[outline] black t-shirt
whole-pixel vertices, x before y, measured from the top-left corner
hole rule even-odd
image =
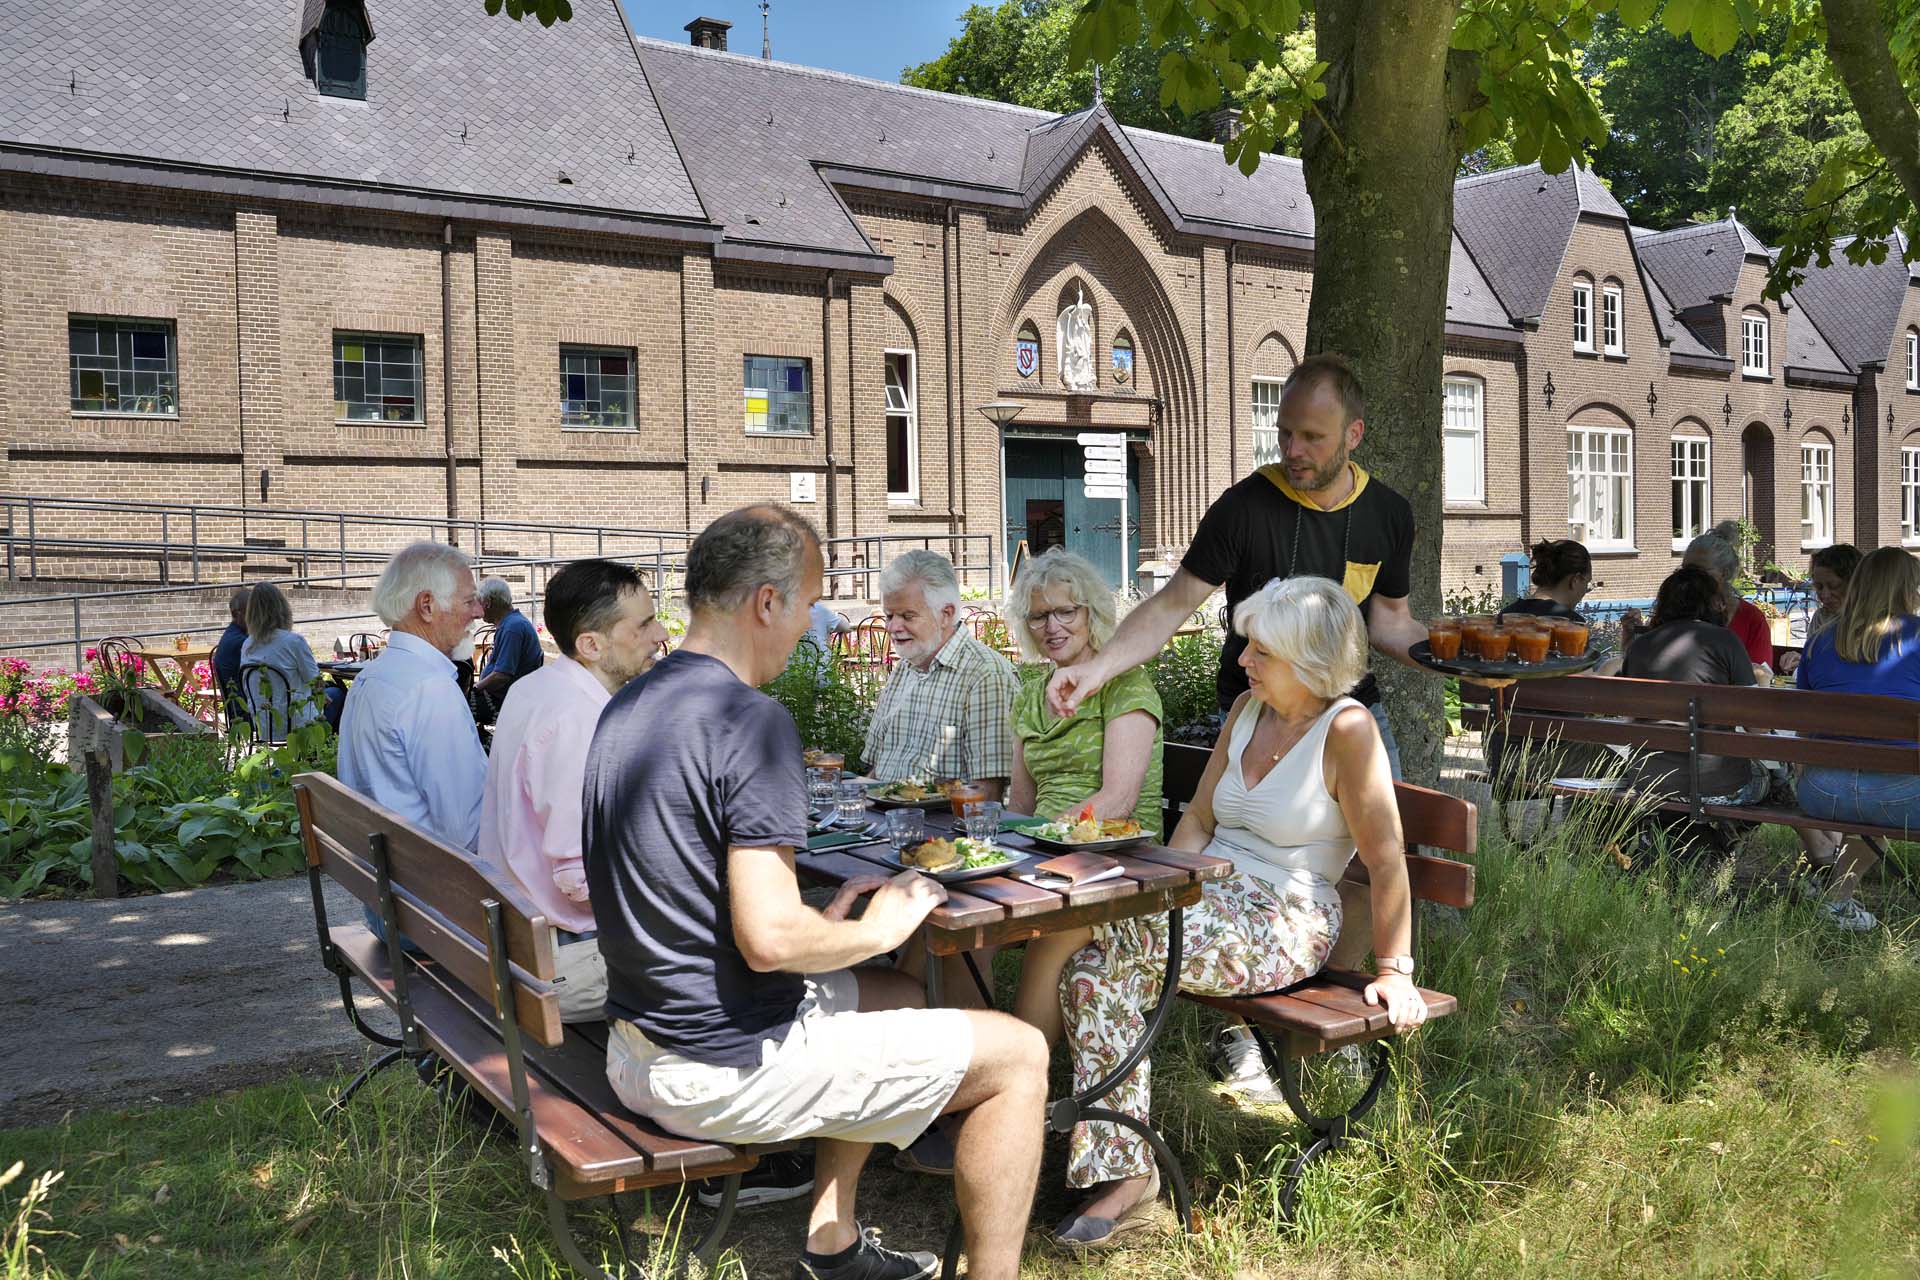
[[[1229,610],[1274,579],[1303,575],[1322,576],[1342,583],[1363,612],[1373,595],[1402,599],[1410,593],[1411,559],[1415,528],[1412,508],[1406,499],[1352,463],[1355,487],[1347,501],[1328,511],[1300,501],[1281,468],[1265,467],[1228,489],[1207,509],[1181,566],[1207,583],[1225,586]],[[1220,708],[1226,709],[1249,685],[1238,660],[1247,642],[1229,630],[1217,683]],[[1368,704],[1378,699],[1376,683],[1369,674],[1353,694]]]
[[[587,758],[583,800],[584,864],[608,979],[607,1015],[634,1023],[654,1044],[706,1064],[759,1067],[762,1040],[793,1020],[805,992],[802,975],[751,971],[735,943],[726,887],[729,845],[805,847],[807,807],[799,732],[778,702],[746,684],[715,657],[676,650],[614,696],[601,715]]]
[[[1526,597],[1514,601],[1501,609],[1501,615],[1518,614],[1579,622],[1586,622],[1582,615],[1557,601],[1548,598]]]
[[[1711,685],[1752,686],[1757,682],[1750,659],[1739,637],[1726,627],[1699,620],[1669,622],[1640,634],[1625,651],[1621,675],[1633,678]],[[1661,791],[1685,790],[1689,764],[1687,752],[1653,752],[1636,761],[1640,785]],[[1751,775],[1751,763],[1741,757],[1700,756],[1701,789],[1703,795],[1728,795],[1740,791]]]

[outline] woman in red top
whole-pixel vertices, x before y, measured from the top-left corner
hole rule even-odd
[[[1738,525],[1731,520],[1721,522],[1689,543],[1683,557],[1683,564],[1704,569],[1720,583],[1728,612],[1726,625],[1741,642],[1754,667],[1766,669],[1761,683],[1771,678],[1773,655],[1770,626],[1766,618],[1754,604],[1738,595],[1732,584],[1739,571],[1739,556],[1736,547]]]

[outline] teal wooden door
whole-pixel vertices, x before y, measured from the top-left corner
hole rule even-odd
[[[1031,556],[1062,545],[1092,561],[1111,585],[1118,585],[1122,574],[1118,539],[1120,502],[1113,499],[1087,499],[1083,493],[1082,454],[1076,442],[1018,439],[1005,442],[1005,516],[1009,566],[1016,546],[1024,539]],[[1137,565],[1139,549],[1138,461],[1130,456],[1128,482],[1129,557]]]

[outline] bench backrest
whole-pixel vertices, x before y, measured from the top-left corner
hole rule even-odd
[[[508,875],[431,837],[327,773],[303,773],[292,780],[301,820],[303,845],[311,875],[326,874],[384,919],[381,862],[401,934],[443,969],[446,975],[502,1011],[495,981],[498,960],[521,1033],[545,1046],[558,1046],[562,1039],[558,1000],[551,987],[555,974],[553,931],[547,919]],[[324,913],[316,884],[316,909]]]
[[[1472,803],[1450,795],[1405,783],[1394,784],[1407,849],[1407,871],[1414,897],[1456,907],[1471,906],[1474,890],[1474,869],[1470,863],[1421,853],[1420,846],[1468,856],[1477,849],[1477,809]],[[1163,796],[1165,831],[1169,836],[1197,789],[1211,751],[1206,748],[1167,743],[1163,755]],[[1350,862],[1345,879],[1359,884],[1369,881],[1364,864],[1357,857]]]
[[[1888,773],[1920,773],[1920,714],[1920,702],[1891,697],[1751,687],[1735,687],[1612,677],[1583,677],[1528,681],[1501,691],[1493,709],[1496,723],[1504,714],[1508,738],[1548,738],[1686,753],[1691,747],[1704,755],[1841,767]]]

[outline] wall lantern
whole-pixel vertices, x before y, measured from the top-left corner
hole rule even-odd
[[[1725,420],[1725,424],[1729,430],[1733,413],[1733,408],[1730,398],[1730,394],[1724,397],[1723,408],[1723,416]]]
[[[1783,412],[1783,417],[1786,426],[1790,431],[1793,417],[1793,408],[1789,399],[1785,404]]]
[[[1849,407],[1843,403],[1841,418],[1844,435],[1850,433],[1850,416]]]
[[[1549,370],[1542,391],[1545,405],[1548,409],[1552,408],[1554,396],[1557,389],[1553,381],[1551,370]]]
[[[1654,383],[1650,380],[1647,399],[1650,415],[1653,413],[1658,402],[1658,398]]]

